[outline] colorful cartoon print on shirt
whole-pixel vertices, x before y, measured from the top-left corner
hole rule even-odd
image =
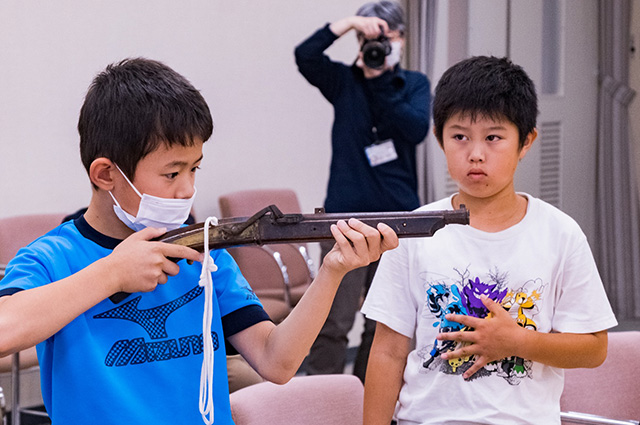
[[[432,325],[440,332],[469,331],[473,330],[458,323],[445,319],[446,314],[462,314],[482,318],[488,317],[489,311],[482,303],[481,298],[482,294],[499,303],[514,316],[520,326],[537,330],[537,326],[533,317],[538,313],[537,303],[541,298],[545,286],[538,281],[529,281],[516,290],[509,290],[507,283],[507,274],[495,269],[487,273],[486,277],[474,276],[467,269],[462,272],[456,270],[458,277],[453,279],[425,280],[426,299],[423,316],[427,319],[434,320]],[[422,364],[421,373],[426,373],[430,370],[439,371],[443,373],[461,375],[473,364],[474,356],[468,356],[455,359],[442,360],[440,354],[457,348],[460,343],[434,340],[433,345],[422,348],[419,353],[424,360]],[[495,375],[503,378],[512,385],[516,385],[524,378],[530,375],[532,362],[520,358],[512,357],[486,365],[470,379],[476,379],[486,376]]]
[[[439,332],[449,332],[458,331],[463,329],[463,325],[459,323],[447,320],[444,315],[451,313],[454,314],[468,314],[463,303],[457,286],[453,285],[450,287],[442,283],[430,285],[427,289],[427,305],[430,312],[439,320],[433,323],[434,328],[439,326]],[[438,340],[434,340],[434,344],[430,353],[430,357],[424,362],[423,367],[428,368],[432,361],[440,355],[444,351],[452,350],[455,342],[451,341],[442,341],[440,346]]]
[[[517,307],[517,322],[520,326],[534,330],[537,330],[537,325],[531,316],[537,315],[538,309],[536,302],[540,300],[545,285],[539,284],[537,289],[529,290],[528,291],[527,286],[536,286],[537,282],[529,281],[522,287],[514,291],[510,291],[502,302],[503,307],[509,311]]]
[[[466,306],[467,314],[474,317],[483,318],[487,316],[489,312],[482,302],[481,296],[484,295],[493,300],[500,303],[507,293],[507,288],[502,286],[502,279],[496,276],[495,278],[491,277],[497,281],[486,283],[481,281],[479,277],[475,277],[474,280],[468,278],[468,282],[463,288],[464,302]]]

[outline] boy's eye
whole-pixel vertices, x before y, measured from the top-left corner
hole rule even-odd
[[[464,135],[460,134],[457,134],[453,136],[453,139],[457,141],[461,141],[466,140],[466,137]]]
[[[167,174],[166,173],[166,177],[170,179],[175,179],[178,175],[180,173],[176,172],[171,173]]]
[[[195,173],[197,169],[198,171],[200,168],[200,166],[196,166],[192,168],[191,171],[193,173]]]
[[[487,138],[488,141],[493,142],[501,140],[501,137],[497,135],[489,135]]]

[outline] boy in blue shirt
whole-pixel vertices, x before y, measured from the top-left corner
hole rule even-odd
[[[0,282],[0,357],[37,344],[44,402],[53,424],[100,423],[198,424],[202,422],[198,408],[198,384],[204,349],[202,327],[205,289],[198,285],[203,255],[191,248],[151,241],[168,230],[181,226],[190,212],[195,194],[195,175],[203,158],[202,147],[214,129],[209,108],[200,93],[183,77],[160,62],[138,58],[111,65],[94,79],[85,99],[78,122],[81,156],[93,188],[91,201],[85,215],[61,225],[20,251],[7,267],[5,278]],[[218,269],[212,275],[213,282],[211,339],[214,352],[214,415],[216,424],[231,424],[224,340],[228,340],[264,378],[282,384],[294,375],[322,325],[340,281],[346,272],[376,260],[383,250],[394,247],[398,240],[390,228],[380,224],[376,230],[354,219],[331,226],[337,244],[326,257],[313,284],[288,318],[277,327],[272,323],[226,250],[210,252]],[[123,299],[113,296],[121,292],[131,294]]]
[[[456,424],[560,424],[559,400],[563,389],[563,368],[596,367],[606,359],[607,329],[617,325],[585,236],[575,221],[556,208],[528,194],[515,192],[513,178],[519,161],[524,158],[536,138],[537,99],[534,86],[523,69],[507,60],[493,57],[474,57],[456,64],[443,74],[436,88],[433,108],[434,132],[446,158],[449,174],[458,186],[458,193],[425,206],[421,210],[451,209],[464,203],[470,212],[470,226],[449,225],[431,238],[409,239],[383,257],[362,310],[369,318],[378,321],[365,381],[365,425],[389,424],[394,415],[399,425]]]

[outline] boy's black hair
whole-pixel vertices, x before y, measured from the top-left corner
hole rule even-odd
[[[476,56],[464,60],[450,67],[442,76],[435,90],[433,105],[433,114],[435,134],[438,141],[442,146],[443,128],[447,120],[457,113],[468,114],[474,121],[478,115],[497,120],[506,118],[519,129],[519,147],[522,148],[529,133],[534,130],[538,113],[536,92],[534,84],[523,69],[506,58]]]
[[[106,157],[116,164],[132,180],[139,161],[158,147],[161,142],[170,145],[192,146],[195,139],[208,140],[213,130],[213,123],[209,107],[199,91],[194,88],[188,80],[161,62],[142,58],[130,58],[110,65],[94,79],[87,93],[79,116],[78,129],[80,136],[80,150],[82,162],[88,172],[92,162],[99,157]]]

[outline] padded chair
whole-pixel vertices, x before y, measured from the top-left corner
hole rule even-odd
[[[315,273],[313,264],[309,256],[306,244],[273,244],[275,245],[237,247],[228,249],[230,253],[234,258],[245,276],[271,316],[272,312],[277,310],[276,316],[271,317],[276,323],[281,314],[286,314],[300,299],[312,281]],[[270,205],[275,205],[284,213],[300,213],[300,206],[295,192],[289,189],[259,189],[234,192],[221,196],[219,202],[222,217],[248,217]]]
[[[241,389],[230,395],[232,415],[236,425],[362,425],[364,388],[360,380],[352,375],[315,375],[311,376],[298,376],[291,379],[288,383],[281,385],[265,382]]]
[[[4,277],[4,266],[15,256],[19,249],[60,224],[66,214],[36,214],[32,215],[24,215],[0,219],[0,278]],[[8,357],[0,358],[0,373],[11,372],[12,389],[11,394],[12,425],[19,425],[21,420],[21,414],[26,413],[46,417],[46,413],[31,410],[20,407],[20,372],[32,368],[38,368],[38,364],[35,346]]]
[[[608,353],[607,358],[601,366],[593,369],[565,369],[565,380],[564,389],[561,399],[562,423],[567,425],[572,424],[638,424],[640,419],[640,369],[637,362],[640,357],[640,331],[627,331],[623,332],[610,332],[608,336]]]

